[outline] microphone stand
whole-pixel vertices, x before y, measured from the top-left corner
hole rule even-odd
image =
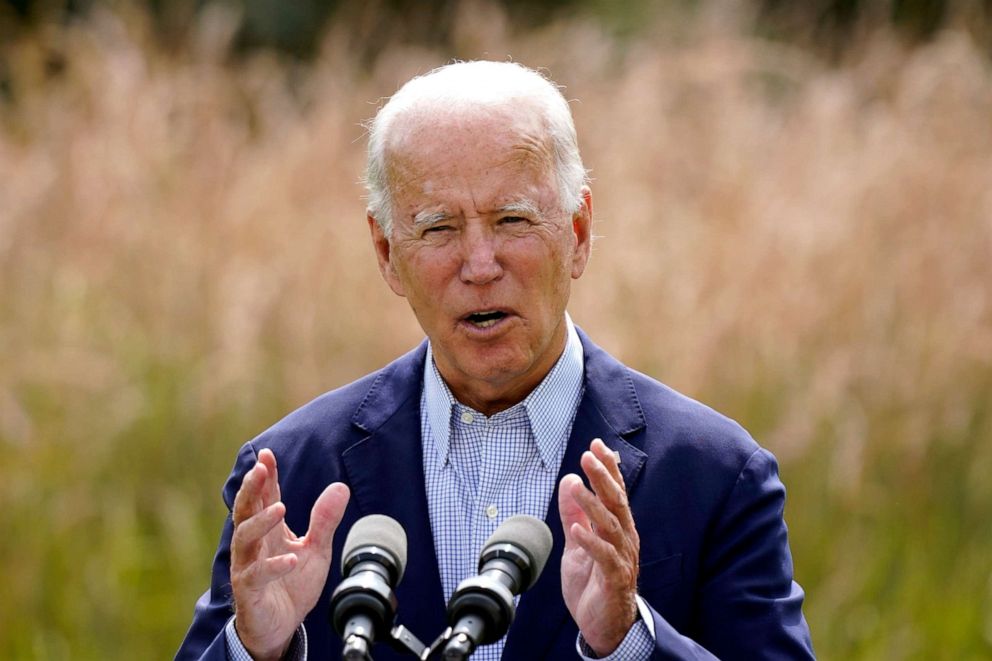
[[[421,661],[463,661],[469,658],[474,649],[471,641],[465,632],[456,632],[453,627],[449,626],[442,633],[430,646],[426,648],[421,656]]]
[[[397,625],[392,628],[388,642],[394,649],[402,653],[408,653],[421,658],[427,647],[410,631],[404,625]]]
[[[411,655],[423,661],[467,661],[475,648],[468,634],[464,631],[458,631],[450,626],[429,646],[424,645],[418,638],[403,625],[397,625],[392,628],[387,639],[382,641],[388,644],[399,653]],[[364,639],[356,637],[353,645],[347,641],[342,654],[343,661],[373,661],[370,648]]]
[[[396,625],[390,631],[387,639],[383,641],[402,654],[409,654],[418,658],[425,658],[424,655],[428,648],[410,631],[404,625]],[[373,661],[370,648],[367,641],[359,636],[352,636],[355,640],[346,640],[342,655],[343,661]]]

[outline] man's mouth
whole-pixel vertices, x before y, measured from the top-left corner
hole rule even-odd
[[[494,325],[504,318],[508,316],[507,313],[499,310],[488,310],[484,311],[474,312],[466,316],[465,320],[479,328],[487,328]]]

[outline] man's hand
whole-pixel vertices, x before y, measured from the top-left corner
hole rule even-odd
[[[255,466],[246,474],[233,506],[234,533],[231,545],[231,578],[236,614],[235,626],[241,642],[256,660],[281,658],[288,648],[296,630],[308,612],[314,607],[326,581],[332,558],[332,537],[341,519],[350,495],[347,487],[339,483],[330,484],[321,494],[312,508],[309,529],[304,537],[297,537],[285,523],[285,506],[281,501],[275,455],[268,449],[263,449]]]
[[[630,510],[617,456],[599,439],[595,439],[581,458],[581,466],[592,487],[592,492],[584,486],[580,477],[574,474],[563,476],[559,489],[559,507],[565,535],[565,545],[561,566],[561,579],[564,601],[585,640],[599,656],[606,656],[615,650],[637,619],[636,593],[639,557],[639,539]]]

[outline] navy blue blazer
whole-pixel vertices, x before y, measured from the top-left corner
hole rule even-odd
[[[795,583],[783,512],[785,490],[778,478],[775,459],[733,421],[616,361],[579,331],[585,354],[585,387],[560,472],[581,474],[580,455],[597,436],[621,456],[621,467],[641,542],[639,593],[652,608],[657,641],[653,659],[813,659],[810,635],[802,612],[803,590]],[[427,644],[445,628],[445,607],[430,526],[422,465],[419,409],[427,342],[385,368],[306,404],[242,447],[222,494],[230,510],[242,480],[263,447],[272,448],[279,463],[279,476],[289,527],[302,534],[308,527],[311,505],[329,482],[348,483],[353,495],[334,538],[334,564],[317,606],[305,618],[311,660],[340,658],[341,642],[329,623],[329,595],[341,579],[339,560],[345,536],[357,519],[371,513],[387,514],[401,523],[409,539],[407,570],[396,592],[399,603],[397,619]],[[555,539],[553,549],[539,582],[522,597],[502,655],[506,659],[574,659],[577,628],[564,605],[560,584],[560,562],[564,541],[555,488],[546,519]],[[193,621],[176,659],[226,659],[224,626],[232,613],[228,560],[233,523],[228,515],[214,562],[211,587],[197,602]],[[376,644],[376,661],[402,658],[386,645]]]

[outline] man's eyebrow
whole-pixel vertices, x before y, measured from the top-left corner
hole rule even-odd
[[[453,217],[449,213],[442,211],[421,211],[414,216],[414,226],[418,227],[425,226],[429,226],[439,222],[447,220]]]
[[[496,211],[497,214],[515,214],[533,216],[541,216],[540,209],[533,203],[528,200],[519,200],[499,207]]]

